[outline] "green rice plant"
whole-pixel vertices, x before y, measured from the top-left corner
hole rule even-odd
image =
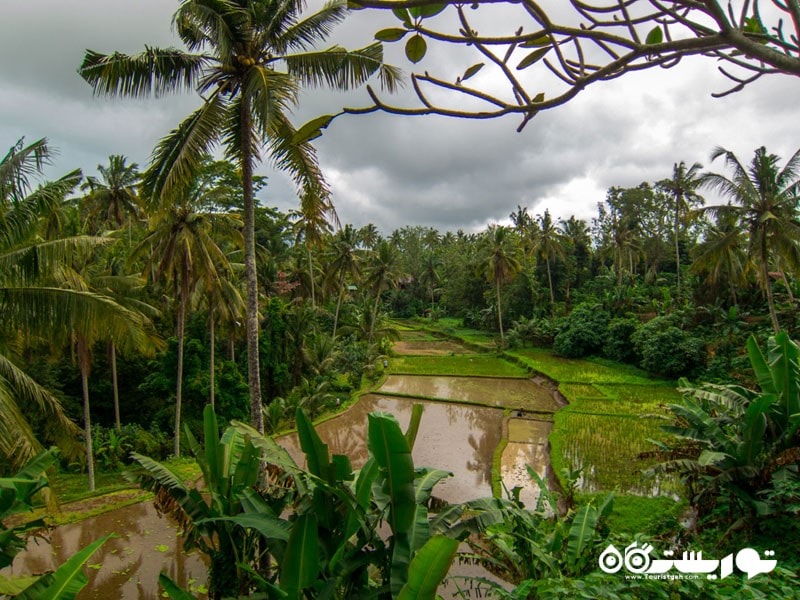
[[[559,385],[559,390],[571,403],[581,398],[601,398],[606,397],[606,395],[602,388],[589,383],[563,383]]]
[[[655,459],[639,460],[638,455],[653,448],[648,439],[664,440],[665,434],[660,427],[663,421],[625,416],[598,415],[561,410],[555,416],[553,432],[550,437],[552,448],[553,467],[557,471],[568,465],[585,467],[579,489],[586,492],[618,490],[622,493],[653,495],[672,493],[677,489],[677,483],[669,479],[644,478],[641,472],[655,464]]]
[[[650,377],[646,372],[629,365],[625,365],[602,359],[595,358],[589,359],[571,359],[555,356],[551,351],[537,348],[516,351],[509,353],[519,358],[527,365],[560,383],[584,383],[588,384],[609,383],[616,383],[638,385],[663,385],[665,380]]]
[[[656,405],[680,402],[682,396],[675,386],[670,385],[666,386],[650,385],[646,386],[636,386],[620,384],[600,384],[596,386],[605,395],[621,401],[630,402],[641,404],[651,404]]]
[[[456,375],[486,377],[526,377],[527,373],[524,368],[491,355],[473,354],[469,355],[435,356],[403,356],[390,359],[390,369],[392,373],[417,374]]]

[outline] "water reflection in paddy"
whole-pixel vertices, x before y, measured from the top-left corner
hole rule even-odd
[[[378,394],[369,394],[361,398],[354,406],[338,416],[316,427],[320,436],[329,446],[332,453],[349,455],[355,468],[359,468],[367,458],[366,437],[367,415],[373,411],[389,412],[397,418],[403,430],[407,428],[413,404],[424,404],[424,411],[413,453],[415,466],[435,467],[453,472],[454,476],[439,484],[433,491],[436,496],[451,502],[458,502],[474,498],[491,495],[491,479],[492,457],[501,437],[503,413],[502,409],[382,396]],[[299,464],[304,464],[304,458],[294,434],[277,438]]]
[[[90,582],[79,595],[78,599],[159,599],[158,576],[163,571],[182,586],[193,589],[199,599],[205,597],[197,588],[206,582],[207,568],[203,555],[197,552],[188,555],[181,550],[182,544],[175,523],[164,517],[159,517],[152,502],[142,502],[75,523],[57,527],[48,534],[49,541],[30,538],[27,548],[16,557],[11,568],[3,571],[16,575],[41,573],[53,570],[91,542],[113,532],[118,536],[105,542],[89,560],[85,569]]]
[[[505,379],[473,377],[390,375],[379,391],[383,392],[430,398],[438,398],[470,403],[478,403],[507,408],[523,408],[527,410],[550,412],[556,411],[560,406],[549,390],[528,379]]]

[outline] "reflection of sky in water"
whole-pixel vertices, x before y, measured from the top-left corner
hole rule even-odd
[[[557,410],[559,406],[548,390],[528,379],[504,379],[463,377],[390,375],[381,388],[381,392],[421,397],[446,399],[471,403],[479,403],[507,407],[523,407],[529,410],[546,411],[551,412]]]
[[[367,414],[377,411],[391,413],[396,417],[403,431],[407,428],[413,403],[423,404],[425,408],[413,453],[415,467],[433,467],[453,472],[454,476],[440,483],[434,490],[434,495],[453,502],[491,495],[491,466],[493,454],[500,440],[503,411],[499,409],[368,395],[363,397],[351,408],[340,415],[317,426],[317,431],[332,453],[345,454],[350,457],[355,468],[361,467],[367,457],[366,440]],[[276,440],[286,447],[295,460],[303,465],[304,459],[294,436],[284,436]]]
[[[452,472],[454,476],[443,481],[434,490],[433,494],[453,503],[491,495],[491,472],[493,456],[501,438],[503,413],[502,409],[383,396],[371,394],[362,397],[355,405],[338,416],[318,425],[317,430],[323,441],[329,445],[330,452],[349,456],[355,469],[363,465],[368,455],[366,445],[367,415],[371,412],[385,412],[395,415],[403,431],[407,428],[414,403],[422,404],[425,408],[413,452],[414,466],[438,468]],[[513,439],[518,442],[523,458],[543,474],[549,458],[544,450],[551,423],[511,418]],[[295,436],[282,436],[277,441],[286,448],[299,464],[304,464],[304,457]],[[522,470],[526,477],[514,479],[508,486],[522,485],[532,495],[537,488],[527,475],[523,463]]]

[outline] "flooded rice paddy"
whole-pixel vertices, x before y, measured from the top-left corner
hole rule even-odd
[[[547,441],[552,425],[552,413],[561,406],[552,391],[529,379],[391,375],[377,392],[363,396],[349,409],[317,426],[317,431],[332,453],[348,455],[356,469],[367,459],[366,434],[368,413],[379,411],[394,414],[403,429],[407,427],[414,404],[423,404],[424,412],[413,452],[414,465],[444,469],[454,474],[434,488],[434,495],[449,502],[458,502],[492,495],[492,472],[495,455],[504,438],[508,440],[499,459],[500,474],[506,488],[521,487],[521,500],[533,509],[539,490],[526,471],[529,464],[546,482],[550,477],[549,447]],[[119,536],[106,542],[88,563],[89,583],[78,598],[120,598],[159,599],[158,574],[162,571],[199,597],[204,597],[207,568],[202,554],[183,554],[178,527],[165,518],[160,518],[149,501],[120,509],[73,524],[58,527],[49,534],[50,542],[31,540],[28,549],[16,558],[13,568],[13,574],[45,572],[54,568],[90,542],[111,532]],[[448,354],[468,352],[450,342],[416,341],[406,341],[408,351]],[[306,461],[294,434],[276,438],[301,466]]]
[[[38,574],[53,570],[91,542],[113,532],[117,536],[105,542],[89,560],[85,569],[89,582],[79,595],[79,599],[115,600],[122,599],[159,600],[158,575],[163,571],[185,588],[191,590],[200,598],[204,598],[207,569],[203,554],[196,552],[189,554],[183,552],[178,526],[165,517],[159,517],[151,501],[135,504],[75,523],[57,527],[46,535],[46,539],[38,538],[30,539],[26,550],[17,555],[9,572],[14,575]]]

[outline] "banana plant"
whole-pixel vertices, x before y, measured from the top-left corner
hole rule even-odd
[[[458,544],[456,534],[467,533],[440,519],[435,525],[427,507],[436,484],[452,474],[437,469],[414,469],[411,453],[422,410],[415,407],[408,430],[404,434],[394,416],[377,412],[368,416],[368,447],[371,455],[360,470],[354,470],[347,456],[331,454],[305,413],[298,409],[296,416],[299,443],[306,459],[306,469],[299,468],[283,448],[248,425],[235,422],[220,436],[212,408],[205,408],[205,439],[202,447],[189,435],[189,445],[203,473],[204,493],[184,485],[170,470],[140,455],[133,455],[145,471],[137,476],[144,486],[168,498],[175,514],[184,520],[186,543],[198,547],[212,558],[211,595],[234,591],[242,595],[255,588],[270,598],[378,597],[434,599],[436,590],[449,570]],[[283,486],[259,488],[258,471],[262,460],[285,481]],[[162,574],[161,581],[166,593],[175,599],[192,597]],[[389,524],[390,535],[380,532],[383,521]],[[260,569],[267,552],[271,568]]]
[[[559,514],[556,497],[547,487],[546,483],[533,469],[527,467],[529,475],[538,485],[540,493],[535,507],[531,511],[522,506],[512,489],[507,500],[496,499],[486,503],[477,518],[464,523],[472,532],[482,534],[469,540],[475,558],[491,572],[518,586],[520,593],[531,588],[531,581],[567,575],[580,576],[594,569],[597,551],[605,538],[605,532],[601,524],[613,509],[613,494],[609,494],[596,506],[592,503],[585,504],[563,516]],[[485,583],[497,592],[501,591],[491,581]]]
[[[677,438],[673,445],[660,443],[657,454],[670,459],[654,467],[653,472],[678,472],[688,489],[690,501],[705,516],[723,501],[732,509],[731,514],[743,513],[742,518],[781,512],[780,504],[767,501],[763,492],[770,489],[774,478],[784,476],[800,458],[800,440],[797,435],[800,424],[800,348],[784,331],[768,339],[766,354],[762,351],[754,337],[747,339],[747,351],[759,389],[750,389],[737,385],[720,385],[704,384],[695,388],[682,381],[683,403],[668,406],[676,420],[675,424],[662,427]]]
[[[186,433],[189,447],[202,473],[202,486],[188,486],[167,467],[143,455],[132,453],[133,458],[142,468],[128,473],[129,478],[138,481],[142,487],[155,493],[160,510],[173,516],[183,527],[184,550],[197,548],[210,558],[209,590],[212,597],[220,597],[224,593],[246,593],[253,583],[253,569],[257,574],[266,550],[260,542],[262,533],[257,529],[241,526],[231,519],[252,512],[260,512],[273,518],[273,527],[264,532],[288,540],[289,530],[281,525],[277,516],[286,508],[291,496],[282,488],[279,494],[258,488],[261,459],[281,464],[284,468],[299,470],[284,449],[274,443],[255,446],[252,439],[234,427],[228,427],[221,435],[213,408],[209,404],[204,411],[204,437],[202,446],[186,427]]]

